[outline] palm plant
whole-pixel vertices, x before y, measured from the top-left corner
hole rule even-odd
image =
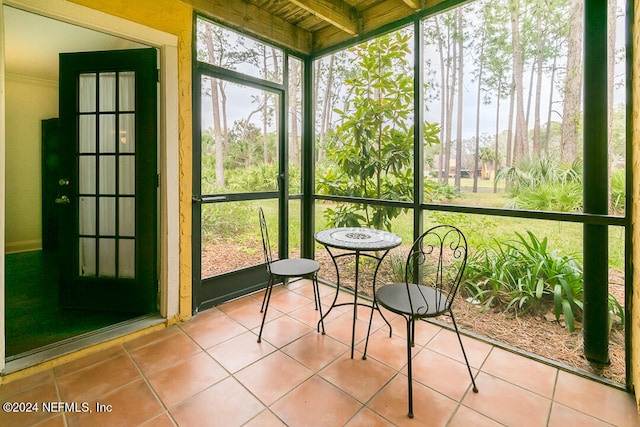
[[[496,180],[504,180],[508,191],[507,196],[510,200],[507,207],[534,210],[547,210],[568,212],[573,211],[580,211],[582,207],[582,164],[578,159],[570,165],[561,165],[554,157],[544,156],[536,159],[530,159],[522,162],[516,167],[504,168],[497,173]]]
[[[583,272],[582,267],[576,258],[570,255],[561,255],[555,250],[549,249],[547,237],[540,240],[533,232],[526,230],[526,236],[515,232],[517,240],[505,243],[495,241],[494,247],[485,247],[473,254],[467,264],[465,288],[472,298],[481,302],[483,311],[491,307],[496,307],[506,312],[511,310],[517,314],[552,307],[557,321],[563,315],[566,329],[570,332],[574,331],[576,319],[581,319],[583,306]],[[609,295],[609,309],[624,325],[624,310],[614,296]]]

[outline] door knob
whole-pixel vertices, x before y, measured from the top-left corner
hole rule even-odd
[[[62,195],[62,196],[55,199],[55,203],[58,204],[69,204],[70,202],[69,198],[65,195]]]

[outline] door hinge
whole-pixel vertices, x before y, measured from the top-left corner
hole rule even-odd
[[[160,70],[158,69],[157,68],[155,74],[156,82],[159,83],[160,81]]]
[[[160,180],[160,175],[158,174],[156,174],[155,180],[155,184],[156,188],[159,188]]]

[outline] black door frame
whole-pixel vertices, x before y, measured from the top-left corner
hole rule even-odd
[[[70,203],[59,205],[60,215],[74,219],[72,224],[67,221],[59,223],[60,236],[59,243],[61,248],[73,248],[72,253],[62,254],[66,262],[60,264],[60,300],[63,307],[127,311],[144,314],[158,311],[158,221],[157,190],[158,184],[157,91],[157,52],[155,48],[61,54],[61,66],[64,59],[66,73],[60,73],[60,124],[63,141],[77,141],[78,124],[77,119],[77,102],[62,102],[62,93],[78,94],[78,76],[82,73],[114,72],[136,70],[135,97],[135,138],[136,142],[135,151],[135,273],[133,279],[89,277],[80,277],[73,265],[78,258],[76,241],[78,234],[77,226],[73,229],[68,225],[78,224],[78,182],[71,182],[68,187]],[[75,158],[78,154],[76,143],[70,156],[73,160],[66,167],[71,168],[73,177],[79,174]]]
[[[286,95],[285,85],[266,81],[239,73],[196,61],[193,76],[193,111],[194,123],[193,127],[192,226],[192,310],[194,314],[198,312],[238,297],[264,288],[268,280],[268,275],[263,263],[207,278],[202,278],[201,259],[201,206],[208,204],[262,200],[278,200],[279,222],[278,245],[280,257],[286,257],[288,252],[288,162]],[[201,195],[201,121],[202,81],[203,77],[210,77],[270,92],[279,98],[278,142],[279,146],[278,190],[252,193],[237,193],[213,195]],[[287,57],[285,53],[283,62],[287,64]],[[285,71],[283,81],[287,81]]]

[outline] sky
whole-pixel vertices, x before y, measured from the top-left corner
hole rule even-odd
[[[230,128],[235,120],[243,119],[256,108],[256,104],[252,101],[252,96],[257,95],[261,92],[256,89],[227,82],[226,86],[227,100],[227,113]],[[465,77],[463,87],[463,114],[462,127],[463,139],[469,139],[476,136],[477,83],[474,79],[472,70],[475,66],[469,63],[465,65]],[[480,135],[495,135],[495,127],[497,103],[495,97],[491,97],[491,102],[487,104],[481,103],[480,126]],[[550,70],[543,75],[541,102],[541,123],[545,124],[547,120],[550,93],[552,89]],[[425,119],[430,122],[440,123],[441,119],[440,111],[441,109],[440,98],[426,105]],[[213,123],[212,114],[211,99],[203,96],[202,101],[202,123],[203,129],[211,128]],[[562,104],[561,99],[561,92],[556,86],[553,96],[554,103],[551,121],[561,121]],[[509,99],[502,99],[500,107],[501,113],[499,127],[501,131],[506,130],[508,126]],[[434,47],[427,47],[425,51],[425,57],[431,60],[436,72],[435,78],[439,79],[439,73],[438,54]],[[614,106],[623,103],[626,91],[623,84],[616,88],[614,95]],[[618,25],[617,38],[617,46],[624,46],[624,17],[620,17]],[[525,64],[524,91],[528,95],[529,87],[530,65]],[[617,62],[616,76],[624,76],[624,60]],[[534,120],[533,108],[536,100],[532,98],[529,124]],[[255,67],[244,67],[249,75],[256,75]],[[255,114],[252,121],[261,126],[261,115]],[[554,85],[558,85],[558,74],[556,73]],[[456,125],[454,122],[453,130],[455,138]],[[454,105],[455,113],[458,105]],[[533,83],[535,85],[535,77]]]

